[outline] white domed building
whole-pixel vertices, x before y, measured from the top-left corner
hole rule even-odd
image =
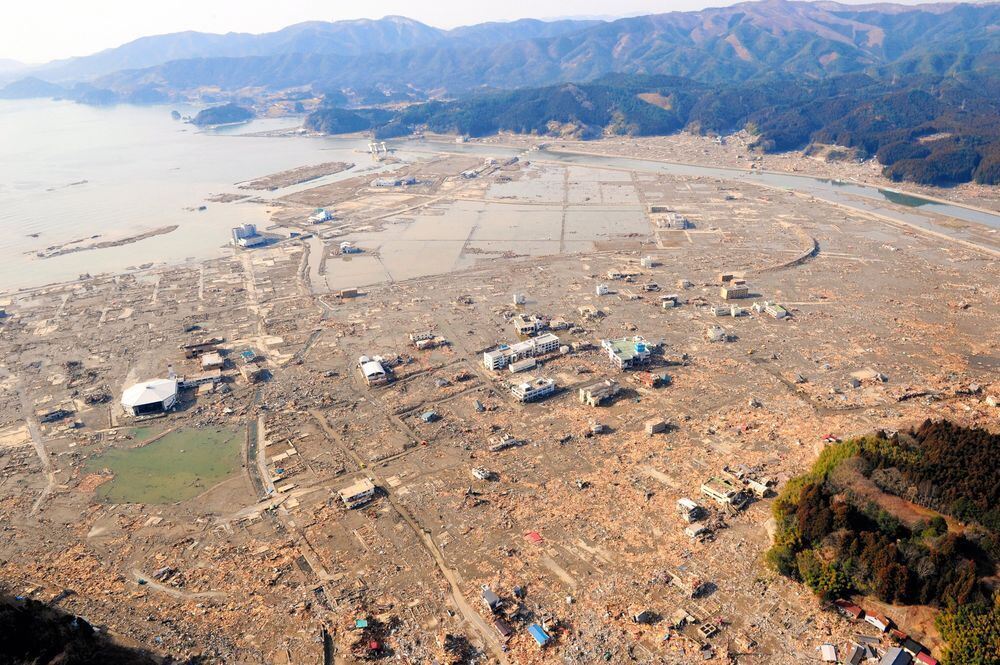
[[[126,412],[130,415],[135,416],[151,415],[168,411],[174,407],[177,401],[178,385],[176,379],[153,379],[129,387],[122,394],[121,403]]]

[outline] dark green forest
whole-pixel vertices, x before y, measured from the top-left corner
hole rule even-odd
[[[1000,451],[1000,436],[978,429],[964,428],[951,423],[927,421],[914,430],[887,437],[883,432],[826,448],[809,473],[789,481],[773,506],[777,529],[774,544],[767,554],[768,564],[782,574],[803,583],[826,599],[854,594],[871,595],[887,603],[928,605],[939,608],[938,626],[952,647],[945,662],[955,665],[995,664],[1000,656],[1000,598],[983,580],[994,575],[1000,559],[1000,523],[996,521],[1000,474],[995,462]],[[852,479],[859,474],[872,481],[881,489],[943,514],[907,525],[857,488]],[[951,529],[944,515],[957,520]]]
[[[192,121],[193,124],[200,126],[208,126],[244,122],[254,117],[254,111],[232,103],[228,103],[220,106],[209,107],[199,112]]]
[[[891,179],[946,186],[963,182],[1000,183],[1000,75],[914,76],[883,79],[859,73],[816,80],[779,78],[762,82],[712,86],[687,78],[668,76],[628,76],[615,74],[587,84],[567,84],[542,88],[483,92],[453,101],[416,104],[383,116],[367,115],[367,127],[358,121],[342,131],[372,130],[379,139],[400,136],[422,129],[480,137],[503,131],[590,139],[610,135],[653,136],[686,130],[707,134],[723,134],[749,128],[756,136],[755,147],[767,153],[802,149],[813,143],[834,144],[855,149],[861,158],[877,157]],[[306,120],[309,128],[334,133],[345,111],[334,105],[316,111]]]

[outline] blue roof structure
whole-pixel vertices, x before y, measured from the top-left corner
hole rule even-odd
[[[528,627],[528,631],[536,641],[540,647],[543,647],[552,639],[539,624],[532,624]]]

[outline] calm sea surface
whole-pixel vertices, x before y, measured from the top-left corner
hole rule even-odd
[[[231,227],[243,221],[267,224],[266,205],[247,203],[216,204],[205,201],[212,193],[239,192],[234,183],[293,167],[327,161],[357,162],[359,169],[372,167],[369,158],[354,151],[365,147],[365,141],[337,139],[250,137],[241,134],[294,126],[297,119],[260,120],[244,125],[206,132],[171,118],[170,109],[175,108],[185,115],[195,112],[194,108],[119,106],[99,109],[70,102],[29,100],[0,102],[0,291],[72,279],[83,273],[120,271],[136,265],[206,258],[223,254]],[[175,232],[127,245],[38,260],[34,253],[49,246],[83,238],[90,242],[116,239],[171,225],[180,226]],[[206,211],[191,211],[202,205],[207,205]]]

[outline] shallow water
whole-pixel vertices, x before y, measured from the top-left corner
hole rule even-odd
[[[135,448],[109,450],[89,460],[85,466],[85,473],[97,473],[109,468],[114,474],[114,479],[97,487],[96,493],[101,500],[111,503],[138,503],[161,504],[179,502],[195,497],[232,475],[240,468],[241,432],[223,429],[181,429],[170,433],[151,443]],[[148,434],[149,430],[137,430],[135,434],[139,439]]]
[[[294,126],[297,119],[263,120],[207,132],[170,118],[171,106],[94,108],[66,101],[0,101],[0,241],[0,290],[74,279],[83,273],[118,272],[140,264],[209,258],[224,254],[231,227],[249,221],[265,227],[270,219],[265,205],[249,203],[218,204],[205,201],[213,193],[231,192],[270,198],[287,192],[251,192],[238,190],[235,183],[302,165],[333,161],[356,163],[355,170],[329,178],[349,177],[373,164],[363,153],[367,142],[354,139],[291,137],[250,137],[243,134]],[[42,260],[33,254],[49,246],[98,235],[100,240],[112,240],[171,225],[180,227],[174,232],[119,247],[80,252]],[[187,115],[194,110],[178,106],[180,112]],[[187,210],[205,205],[205,211]]]

